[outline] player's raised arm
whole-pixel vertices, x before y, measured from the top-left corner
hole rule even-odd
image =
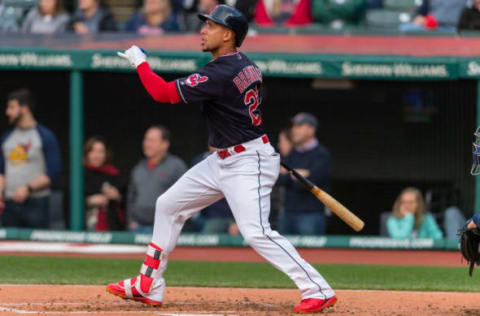
[[[121,57],[127,59],[130,63],[136,69],[142,83],[145,88],[155,101],[163,103],[173,103],[171,104],[179,103],[181,100],[176,88],[174,81],[170,82],[166,82],[163,78],[154,73],[146,60],[146,55],[143,50],[134,45],[124,52],[118,52],[117,54]]]

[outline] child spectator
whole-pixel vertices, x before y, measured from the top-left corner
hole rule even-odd
[[[104,140],[99,137],[93,137],[88,139],[84,146],[84,157],[85,199],[87,212],[86,221],[87,230],[102,231],[114,231],[123,230],[125,225],[125,213],[121,205],[123,197],[121,196],[122,183],[119,170],[111,164],[112,155]]]
[[[311,5],[310,0],[259,0],[256,6],[254,16],[254,22],[261,26],[268,26],[283,25],[292,27],[311,24],[313,20],[312,21]]]
[[[78,0],[78,7],[73,16],[70,27],[75,33],[83,35],[101,32],[117,31],[117,27],[113,15],[109,9],[100,5],[100,0]]]
[[[165,32],[174,32],[179,31],[179,26],[176,17],[172,12],[172,6],[170,0],[144,0],[143,7],[142,9],[134,13],[126,23],[126,32],[135,32],[144,35],[153,35],[162,34]]]
[[[22,25],[22,32],[24,33],[45,34],[62,33],[66,31],[70,19],[68,14],[64,12],[62,0],[40,0],[38,5],[30,10],[25,19]]]
[[[458,31],[465,30],[480,30],[480,0],[473,0],[472,6],[464,8],[461,14],[458,26]]]
[[[387,219],[387,229],[390,237],[400,239],[412,237],[421,238],[427,238],[440,239],[444,236],[432,215],[426,212],[425,201],[420,191],[417,188],[409,187],[402,191],[395,201],[393,207],[392,215]]]

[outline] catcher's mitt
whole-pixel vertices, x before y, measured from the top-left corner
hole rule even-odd
[[[470,263],[469,271],[469,275],[472,276],[474,265],[479,263],[480,259],[480,251],[479,247],[480,243],[480,231],[478,228],[472,229],[468,229],[465,223],[464,227],[459,230],[458,234],[460,238],[460,246],[462,255],[465,260]]]

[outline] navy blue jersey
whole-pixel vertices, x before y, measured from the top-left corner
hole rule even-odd
[[[261,70],[243,53],[238,52],[220,57],[212,61],[192,75],[176,80],[177,90],[183,102],[188,103],[201,102],[202,112],[206,119],[209,133],[209,145],[218,148],[225,148],[246,142],[264,135],[260,108],[261,98],[259,91],[262,80]]]

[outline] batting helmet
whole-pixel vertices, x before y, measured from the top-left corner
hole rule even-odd
[[[235,34],[235,41],[236,47],[240,47],[242,43],[245,38],[248,31],[248,24],[247,20],[243,14],[239,11],[231,6],[225,5],[217,5],[210,14],[199,13],[198,16],[202,21],[208,20],[207,19],[224,26],[232,30]]]

